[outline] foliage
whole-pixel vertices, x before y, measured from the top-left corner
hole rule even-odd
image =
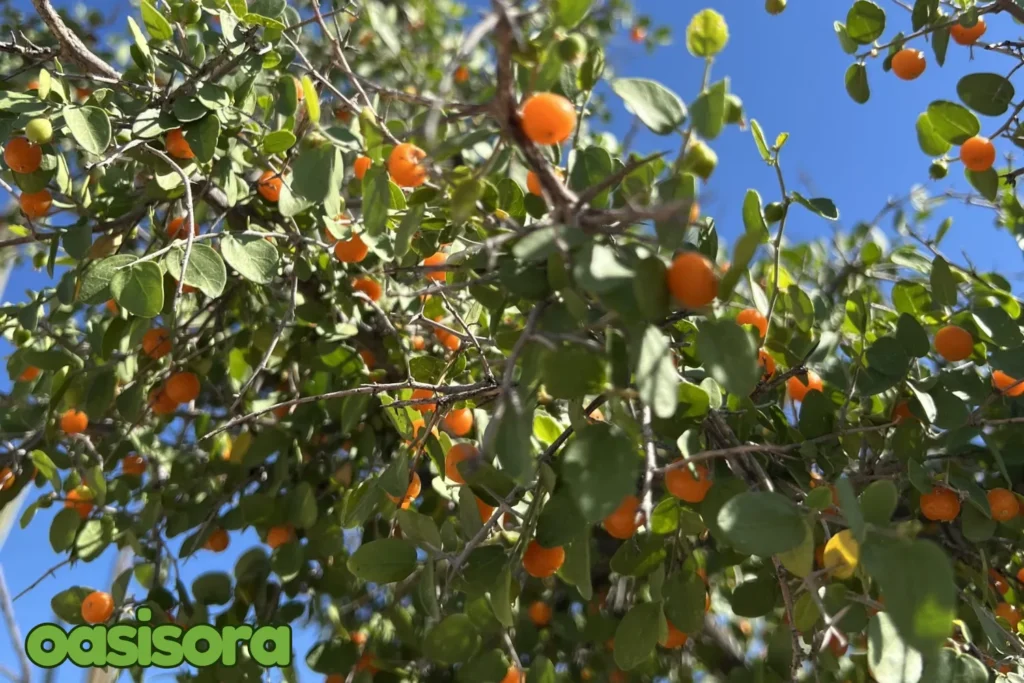
[[[714,10],[697,11],[676,47],[707,67],[701,90],[688,99],[639,74],[615,73],[601,46],[624,26],[651,50],[670,39],[625,1],[557,0],[536,5],[495,1],[479,19],[453,0],[360,1],[329,9],[285,0],[143,2],[122,33],[123,71],[86,28],[68,19],[5,17],[30,37],[0,44],[9,89],[0,93],[0,137],[8,145],[27,128],[43,150],[36,171],[2,171],[17,194],[50,191],[54,205],[44,218],[17,217],[1,244],[59,279],[20,304],[0,308],[0,330],[17,348],[6,362],[14,387],[0,398],[0,505],[30,486],[36,492],[21,521],[55,505],[50,544],[70,562],[89,562],[111,546],[131,549],[134,563],[111,586],[70,588],[53,597],[54,612],[73,623],[92,588],[113,593],[116,621],[143,604],[182,623],[318,624],[325,635],[304,658],[314,672],[366,681],[511,681],[521,665],[531,681],[689,680],[701,671],[723,681],[949,681],[1021,680],[1019,515],[1013,490],[1022,474],[1024,346],[1021,305],[1006,279],[942,253],[944,201],[921,187],[830,241],[794,245],[784,238],[790,210],[838,221],[835,203],[788,188],[783,153],[789,133],[764,130],[711,67],[730,41],[727,18]],[[940,66],[959,28],[1024,18],[1014,0],[916,0],[908,23],[867,0],[856,0],[835,32],[855,62],[844,76],[851,98],[870,107],[871,66],[927,39]],[[932,102],[913,125],[936,178],[959,161],[952,149],[982,132],[977,115],[1005,117],[993,140],[1022,146],[1010,77],[984,71],[966,77]],[[743,231],[729,247],[699,206],[700,189],[716,169],[715,139],[750,134],[748,162],[771,167],[780,187],[770,199],[751,189],[742,204]],[[553,92],[568,99],[579,120],[565,144],[540,147],[521,124],[520,105],[531,92]],[[1013,189],[1018,170],[965,171],[998,222],[1024,243],[1024,211]],[[177,569],[191,554],[220,552],[232,534],[251,527],[267,542],[187,587]],[[679,152],[640,156],[603,131],[613,99]],[[962,503],[944,523],[923,517],[921,499],[950,488]],[[259,680],[258,666],[245,658],[240,666],[181,675],[196,681]],[[931,340],[948,324],[971,336],[961,358]],[[754,309],[765,330],[735,322],[740,309]],[[391,158],[399,143],[414,143],[425,155]],[[1000,46],[1019,67],[1021,43]],[[898,239],[884,237],[880,223],[891,216]],[[766,6],[784,22],[785,1]],[[744,657],[759,642],[767,656]]]

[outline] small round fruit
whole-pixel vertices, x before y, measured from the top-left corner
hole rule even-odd
[[[527,172],[527,189],[532,194],[543,197],[543,188],[538,175],[533,170]],[[564,180],[564,174],[557,166],[554,170],[556,175],[560,178]]]
[[[266,543],[270,548],[275,549],[295,539],[294,525],[290,524],[284,524],[272,526],[268,531],[266,539]]]
[[[472,410],[466,408],[451,410],[444,418],[444,425],[447,430],[456,436],[462,437],[468,434],[473,428],[474,420]]]
[[[395,183],[401,187],[412,188],[421,186],[426,182],[428,175],[426,168],[420,163],[426,156],[425,151],[411,143],[402,143],[395,146],[388,158],[387,164],[388,172]]]
[[[826,544],[824,554],[824,567],[839,579],[848,579],[853,575],[859,562],[860,549],[859,544],[850,529],[844,529],[831,537]]]
[[[535,601],[528,607],[528,613],[531,620],[535,626],[542,627],[546,626],[550,623],[553,612],[552,608],[546,603],[542,601]]]
[[[958,23],[954,24],[950,27],[950,35],[957,44],[964,46],[974,45],[981,36],[985,34],[987,27],[984,16],[977,18],[977,22],[971,27],[966,27]]]
[[[479,457],[479,451],[475,446],[469,443],[460,443],[452,446],[446,455],[445,462],[445,474],[447,478],[459,484],[466,484],[465,479],[457,466],[462,462]]]
[[[358,156],[353,165],[353,171],[354,175],[357,179],[362,180],[368,170],[372,165],[372,160],[368,157],[364,155]]]
[[[123,459],[122,464],[122,472],[127,475],[134,476],[140,476],[144,474],[146,469],[146,462],[144,458],[136,454],[130,454]]]
[[[892,56],[891,67],[894,74],[901,79],[908,81],[916,79],[925,71],[926,65],[926,61],[923,52],[909,48],[904,48]]]
[[[478,497],[475,498],[477,508],[480,515],[482,525],[485,524],[490,520],[496,509],[495,507],[489,505]]]
[[[961,361],[971,356],[973,352],[974,341],[971,334],[963,328],[953,325],[947,325],[938,330],[934,339],[934,346],[939,355],[949,362]]]
[[[267,201],[272,202],[278,202],[283,184],[281,177],[273,171],[267,170],[262,173],[258,180],[256,185],[258,193]]]
[[[1021,620],[1022,616],[1017,607],[1005,602],[1001,602],[996,607],[994,611],[995,615],[1006,620],[1010,625],[1012,630],[1016,633],[1017,625]]]
[[[407,509],[414,500],[420,495],[422,488],[421,480],[417,472],[413,472],[408,487],[401,498],[388,494],[388,498],[394,503],[400,505],[403,509]]]
[[[511,665],[500,683],[525,683],[526,678],[523,672],[514,665]]]
[[[188,403],[196,399],[199,395],[201,387],[200,381],[198,377],[195,373],[185,371],[176,373],[170,376],[166,382],[164,388],[164,392],[170,400],[172,400],[179,404],[183,404]]]
[[[675,299],[688,309],[696,309],[704,307],[713,301],[718,292],[718,279],[713,269],[712,262],[700,253],[689,251],[677,255],[667,271],[668,288]]]
[[[101,591],[92,591],[83,601],[81,605],[81,615],[84,621],[89,624],[99,624],[107,622],[112,616],[114,611],[114,601],[111,594]]]
[[[996,151],[992,142],[984,136],[977,135],[968,139],[960,147],[960,159],[968,170],[978,173],[988,171],[994,165],[996,158]]]
[[[819,375],[811,370],[807,370],[806,382],[798,376],[790,377],[787,381],[787,392],[791,399],[797,402],[802,402],[808,393],[815,391],[823,392],[824,388],[823,382]]]
[[[772,224],[779,222],[786,214],[786,208],[784,204],[780,202],[772,202],[765,206],[764,215],[767,221]]]
[[[142,341],[142,347],[145,354],[150,358],[156,360],[162,358],[170,353],[172,349],[169,330],[161,327],[149,329],[144,335]]]
[[[411,400],[416,400],[432,398],[434,397],[434,392],[427,389],[421,389],[414,389],[411,395]],[[412,405],[413,409],[421,413],[431,412],[436,410],[436,402],[426,402]]]
[[[60,426],[63,431],[68,434],[77,434],[85,431],[88,426],[88,417],[84,412],[73,409],[69,409],[62,414],[60,421]]]
[[[668,635],[661,645],[667,649],[677,649],[685,645],[688,639],[687,634],[676,628],[671,622],[668,622]]]
[[[465,83],[469,80],[470,76],[470,72],[468,68],[464,65],[460,65],[454,73],[454,81],[459,84]]]
[[[334,249],[334,253],[337,259],[343,263],[358,263],[363,261],[369,253],[369,247],[361,238],[358,234],[354,233],[348,240],[338,240],[335,244]]]
[[[9,467],[0,468],[0,491],[9,490],[15,483],[16,477],[13,471]]]
[[[737,315],[736,320],[737,324],[744,325],[753,325],[758,331],[761,339],[765,338],[768,328],[768,321],[765,316],[760,313],[757,309],[752,308],[748,308],[743,310]]]
[[[24,137],[15,137],[9,141],[4,150],[4,160],[8,167],[17,173],[26,174],[32,173],[39,169],[42,159],[42,150],[39,145]]]
[[[995,488],[988,491],[986,495],[991,511],[992,519],[1002,522],[1009,521],[1018,515],[1020,507],[1019,500],[1013,492],[1005,488]]]
[[[51,122],[45,118],[34,118],[27,124],[25,129],[27,138],[32,142],[40,145],[50,142],[53,136],[53,128]]]
[[[1012,397],[1016,397],[1024,395],[1024,383],[1012,377],[1000,370],[995,370],[992,374],[992,381],[994,386],[1001,392]]]
[[[376,302],[381,298],[383,291],[381,285],[371,278],[365,277],[361,277],[353,279],[352,286],[355,291],[364,293],[372,302]]]
[[[647,31],[645,27],[638,25],[632,27],[630,34],[631,41],[635,43],[643,43],[647,36]]]
[[[551,145],[560,144],[568,139],[575,128],[577,121],[576,110],[570,101],[560,95],[545,92],[535,94],[528,98],[523,106],[521,114],[523,131],[530,140],[541,145]]]
[[[197,233],[195,223],[192,221],[187,229],[184,225],[184,217],[180,216],[172,219],[167,223],[166,232],[169,239],[176,240],[187,240],[189,228],[194,237]]]
[[[20,373],[17,379],[18,382],[30,382],[35,380],[41,372],[39,368],[34,366],[28,366]]]
[[[718,160],[717,153],[703,141],[696,141],[690,145],[684,157],[682,167],[683,170],[692,172],[703,180],[707,181],[717,166]]]
[[[920,497],[920,504],[922,515],[931,521],[952,522],[959,514],[961,506],[958,495],[948,488],[935,486],[930,493],[924,494]]]
[[[665,485],[670,494],[679,499],[691,503],[699,503],[705,498],[712,485],[707,468],[702,464],[695,464],[696,473],[691,472],[688,465],[683,465],[667,471],[665,475]]]
[[[915,417],[912,412],[909,403],[906,401],[899,401],[894,407],[892,412],[891,419],[895,422],[901,422],[904,420],[909,420]]]
[[[358,354],[363,361],[366,367],[371,371],[376,365],[376,360],[374,354],[368,349],[359,349]]]
[[[165,147],[168,153],[174,158],[189,160],[195,158],[194,154],[180,129],[173,129],[167,133],[165,140]]]
[[[762,378],[769,379],[775,374],[776,368],[775,360],[763,349],[759,349],[758,356],[758,363],[762,369]]]
[[[765,4],[765,8],[768,13],[773,16],[781,14],[786,8],[787,4],[787,0],[766,0]]]
[[[534,539],[528,546],[523,557],[523,565],[528,574],[536,578],[546,578],[555,574],[565,561],[565,553],[562,547],[547,548],[541,545]]]
[[[52,204],[52,198],[51,193],[46,188],[37,192],[29,193],[22,193],[19,198],[19,205],[23,214],[30,219],[43,218],[49,211]]]
[[[216,553],[222,552],[229,546],[229,536],[226,530],[218,528],[211,532],[204,544],[204,548]]]
[[[437,252],[423,260],[422,265],[430,267],[435,266],[444,266],[447,260],[447,256],[442,252]],[[426,276],[429,279],[440,282],[446,282],[446,271],[442,269],[427,271]]]
[[[178,407],[178,403],[169,397],[167,395],[163,389],[153,389],[149,395],[149,405],[155,415],[160,416],[168,415],[174,413]]]
[[[946,177],[948,173],[948,165],[943,161],[935,161],[929,167],[929,177],[934,180],[940,180]]]
[[[74,509],[82,520],[87,519],[95,506],[92,502],[93,496],[92,492],[86,487],[78,487],[67,494],[64,506],[67,509]]]
[[[634,495],[627,495],[617,508],[603,520],[603,525],[608,534],[617,539],[624,540],[631,538],[639,527],[636,518],[640,503],[639,499]]]

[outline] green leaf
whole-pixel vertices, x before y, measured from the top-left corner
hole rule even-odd
[[[280,153],[288,150],[295,144],[296,138],[292,131],[283,129],[272,132],[264,138],[262,144],[262,150],[264,154],[271,155]]]
[[[763,160],[767,162],[772,158],[768,148],[762,128],[756,119],[751,119],[750,124],[751,132],[759,152]]]
[[[75,508],[63,508],[54,517],[49,530],[49,538],[51,546],[55,552],[61,553],[71,548],[74,544],[75,537],[82,520]]]
[[[318,515],[316,498],[311,485],[307,482],[301,482],[289,493],[287,501],[288,518],[298,529],[308,529],[314,526]]]
[[[866,67],[863,63],[857,62],[849,66],[845,75],[845,83],[847,92],[854,101],[859,104],[864,104],[870,99],[870,91]]]
[[[634,493],[641,462],[639,453],[632,441],[620,430],[606,423],[589,424],[570,441],[562,457],[562,475],[566,485],[574,497],[580,511],[589,522],[594,523],[601,521],[617,508],[625,496]]]
[[[109,282],[110,292],[118,304],[133,315],[146,318],[156,317],[162,309],[164,301],[163,278],[159,266],[152,262],[133,263],[114,272]]]
[[[141,7],[141,12],[144,25],[153,39],[163,41],[170,40],[173,34],[171,25],[157,9],[152,4],[149,0],[142,0]]]
[[[918,143],[921,150],[926,154],[933,157],[941,156],[950,150],[951,144],[944,139],[937,131],[930,117],[927,113],[923,113],[918,116],[916,123],[916,130]]]
[[[860,505],[854,493],[852,485],[846,476],[842,476],[836,481],[835,488],[842,512],[847,524],[857,540],[863,542],[866,531],[866,525]]]
[[[511,628],[514,624],[514,617],[512,613],[511,606],[513,599],[511,591],[511,580],[512,578],[510,568],[506,565],[502,570],[498,577],[495,587],[491,592],[489,598],[492,610],[495,616],[502,625],[507,628]]]
[[[944,63],[948,47],[950,35],[950,31],[949,27],[942,27],[933,31],[931,41],[934,54],[936,58],[936,63],[941,67]]]
[[[614,659],[620,669],[630,670],[645,662],[654,651],[662,635],[667,633],[667,626],[660,602],[636,604],[620,621],[615,633]]]
[[[747,396],[755,387],[762,373],[757,363],[757,342],[738,325],[732,319],[718,321],[706,320],[700,327],[697,340],[697,353],[708,373],[729,392],[741,396]]]
[[[713,84],[706,90],[700,94],[689,110],[694,127],[702,137],[709,140],[714,139],[720,134],[725,122],[726,98],[730,79],[726,78]]]
[[[593,0],[557,0],[557,18],[560,24],[568,28],[572,28],[581,22],[590,10]]]
[[[204,163],[210,162],[214,158],[220,133],[220,122],[217,116],[213,114],[207,114],[197,121],[189,123],[183,127],[183,134],[197,160]]]
[[[227,573],[219,572],[207,572],[196,578],[192,585],[192,592],[195,599],[200,605],[223,605],[229,603],[232,597],[232,583],[231,578]]]
[[[105,111],[99,107],[89,106],[65,106],[62,111],[65,122],[77,144],[85,151],[97,156],[102,154],[109,146],[112,136],[112,130],[110,121]]]
[[[839,211],[831,199],[825,198],[816,198],[806,199],[799,192],[793,191],[790,194],[795,201],[820,217],[833,221],[838,220],[839,216]]]
[[[235,236],[226,232],[224,237],[221,241],[221,252],[225,261],[244,278],[260,284],[269,284],[276,277],[279,259],[278,250],[269,242],[263,238],[255,236]]]
[[[103,521],[92,519],[84,523],[75,541],[75,553],[78,557],[87,562],[92,560],[101,555],[110,543],[109,527],[105,527]]]
[[[599,393],[604,388],[606,374],[604,358],[578,345],[568,344],[548,353],[544,356],[542,374],[545,387],[552,397],[564,399],[580,398],[587,394]]]
[[[620,78],[611,81],[611,87],[625,102],[628,108],[650,129],[658,135],[669,135],[680,126],[687,116],[686,106],[676,94],[659,83],[652,80],[632,78]]]
[[[804,522],[805,533],[802,541],[797,545],[789,550],[778,553],[778,558],[785,568],[794,575],[803,578],[807,577],[814,568],[814,532],[805,520]],[[828,494],[828,489],[821,488],[814,491],[824,491]]]
[[[82,223],[77,225],[73,225],[63,232],[62,239],[62,245],[69,256],[77,260],[81,260],[85,259],[92,244],[92,226],[87,223]]]
[[[444,665],[449,666],[467,661],[477,652],[481,643],[481,637],[478,628],[466,614],[451,614],[429,631],[423,639],[423,651],[430,653],[431,659]]]
[[[916,683],[920,680],[923,669],[922,655],[902,639],[889,612],[875,613],[868,625],[868,666],[872,676],[880,683]]]
[[[647,326],[641,341],[637,367],[635,373],[637,386],[641,400],[651,408],[656,417],[666,419],[672,417],[675,413],[678,400],[679,376],[672,362],[671,349],[671,340],[656,326]]]
[[[933,301],[942,306],[956,306],[958,295],[957,283],[947,261],[940,256],[936,256],[933,260],[930,279]]]
[[[1002,75],[993,73],[974,73],[961,78],[957,85],[957,94],[966,105],[978,113],[988,116],[1000,116],[1006,113],[1015,95],[1014,85]]]
[[[990,168],[985,171],[978,172],[965,169],[965,176],[971,185],[985,198],[991,201],[995,201],[998,195],[1000,182],[997,171],[993,168]]]
[[[719,53],[725,46],[729,38],[728,26],[723,16],[719,13],[711,9],[705,9],[694,15],[686,29],[686,43],[688,51],[695,57],[712,57]]]
[[[702,629],[704,622],[707,587],[697,574],[678,571],[667,579],[663,589],[665,615],[674,627],[686,633],[696,633]]]
[[[362,544],[348,560],[348,569],[357,577],[365,581],[376,583],[393,583],[405,579],[415,570],[417,562],[416,549],[412,544],[400,539],[386,538]]]
[[[436,553],[441,551],[442,545],[440,533],[436,524],[432,518],[412,510],[401,509],[396,512],[396,518],[406,538],[430,552]]]
[[[761,242],[768,238],[769,233],[762,206],[762,200],[758,192],[752,189],[748,189],[745,195],[742,210],[742,214],[745,232],[756,236]]]
[[[737,240],[734,248],[732,264],[720,281],[718,296],[722,301],[728,300],[740,279],[746,272],[760,245],[764,240],[764,235],[751,232],[744,232]]]
[[[182,278],[182,267],[185,251],[185,245],[177,246],[170,251],[165,259],[168,272],[175,280],[182,281],[186,284],[197,288],[211,298],[216,298],[223,293],[226,282],[226,269],[223,259],[210,245],[193,243],[186,272]]]
[[[545,547],[565,546],[577,538],[583,535],[587,528],[588,523],[578,508],[574,495],[568,487],[563,486],[557,489],[547,500],[539,516],[535,537],[538,542]]]
[[[961,526],[964,537],[969,541],[973,543],[982,543],[991,539],[995,532],[998,526],[998,522],[985,515],[973,505],[968,505],[963,507],[961,515]]]
[[[902,345],[905,352],[910,356],[920,358],[927,356],[930,351],[930,344],[927,334],[924,329],[914,317],[906,313],[901,313],[897,323],[896,338]]]
[[[885,30],[886,18],[884,10],[876,4],[867,0],[857,0],[848,12],[846,24],[846,32],[850,39],[862,45],[870,44],[881,36]]]
[[[549,659],[544,655],[540,655],[535,659],[531,665],[527,676],[526,683],[556,683],[557,679],[555,667]]]
[[[888,524],[899,502],[899,496],[897,486],[890,480],[878,480],[870,484],[860,495],[859,502],[865,521],[872,524],[883,526]]]
[[[778,582],[770,576],[760,576],[754,579],[746,581],[735,588],[729,598],[730,605],[733,613],[740,617],[755,618],[761,617],[769,613],[775,605],[778,595]]]
[[[927,663],[921,680],[931,683],[987,683],[990,678],[984,665],[978,660],[967,654],[961,654],[950,648],[942,648],[938,658]]]
[[[895,540],[872,536],[862,546],[861,562],[869,574],[880,586],[888,614],[900,636],[908,645],[926,656],[936,653],[952,633],[958,593],[950,560],[940,547],[930,541],[919,539],[911,541]]]
[[[869,367],[885,375],[892,377],[904,377],[908,371],[910,360],[904,350],[903,346],[895,337],[880,337],[866,351],[866,357]]]
[[[309,119],[313,124],[319,124],[321,112],[320,107],[319,96],[316,91],[312,80],[309,75],[304,74],[301,79],[301,83],[303,91],[306,108]]]
[[[477,179],[470,178],[457,184],[452,193],[450,207],[451,221],[456,224],[461,224],[474,215],[477,209],[477,203],[484,192],[484,183]]]
[[[591,566],[590,545],[591,539],[589,531],[585,530],[583,534],[572,540],[565,548],[565,560],[559,571],[559,575],[562,580],[575,586],[581,597],[588,600],[593,596],[593,588],[591,574]]]
[[[802,516],[794,504],[780,494],[764,492],[744,492],[730,499],[718,512],[717,521],[729,543],[740,553],[765,557],[792,549],[804,541],[806,529]]]
[[[61,482],[57,472],[57,467],[50,458],[44,451],[36,449],[30,453],[30,459],[33,464],[41,475],[50,481],[56,491],[60,491],[61,487]]]
[[[367,171],[362,180],[363,219],[367,232],[370,236],[375,236],[383,233],[387,226],[388,212],[391,206],[391,199],[389,177],[387,170],[381,164],[374,164]]]
[[[980,123],[975,115],[966,108],[953,102],[941,100],[937,100],[929,104],[927,108],[927,114],[936,135],[947,142],[956,145],[960,145],[971,137],[978,135],[981,129]]]
[[[60,620],[73,625],[81,625],[85,623],[81,613],[81,606],[87,596],[95,590],[89,587],[74,586],[66,590],[60,592],[51,599],[50,605],[53,612]]]

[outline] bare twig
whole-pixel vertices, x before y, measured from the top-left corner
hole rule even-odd
[[[122,76],[119,72],[97,56],[67,26],[48,0],[32,0],[37,12],[49,28],[61,46],[61,56],[77,65],[87,73],[99,75],[120,80]]]

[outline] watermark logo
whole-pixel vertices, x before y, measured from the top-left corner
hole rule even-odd
[[[68,661],[79,667],[145,667],[176,668],[181,666],[206,667],[215,665],[234,666],[237,662],[239,645],[246,645],[251,659],[264,668],[289,666],[291,662],[291,628],[287,626],[266,626],[255,628],[246,624],[217,628],[203,623],[186,629],[177,624],[147,625],[153,614],[148,607],[140,607],[136,612],[137,623],[119,623],[112,626],[100,625],[79,625],[66,632],[59,624],[47,623],[36,626],[26,636],[25,649],[30,661],[42,668],[54,668]]]

